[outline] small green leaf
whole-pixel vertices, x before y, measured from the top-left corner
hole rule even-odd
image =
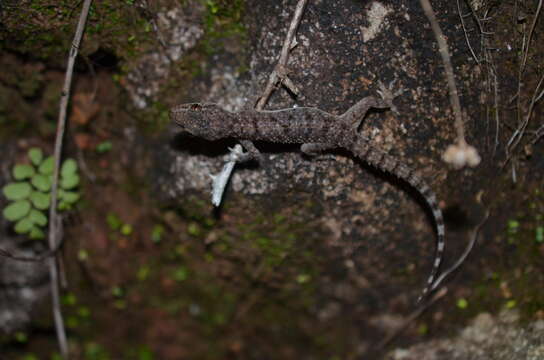
[[[78,300],[75,294],[70,292],[71,293],[68,293],[62,297],[61,301],[63,305],[67,305],[72,306],[77,304]]]
[[[36,224],[40,226],[45,226],[47,223],[47,218],[44,213],[38,210],[34,209],[32,209],[29,214],[28,217],[32,222],[32,223]]]
[[[181,266],[179,268],[174,271],[173,276],[174,280],[178,282],[180,282],[185,281],[188,277],[189,274],[187,269],[185,267]]]
[[[76,192],[70,191],[60,191],[59,193],[59,197],[65,202],[69,204],[73,204],[79,200],[80,196],[80,194]]]
[[[120,229],[120,231],[122,235],[127,236],[131,234],[132,232],[132,226],[129,224],[123,224]]]
[[[30,194],[32,190],[31,185],[27,182],[19,182],[15,183],[10,183],[3,187],[3,192],[5,196],[8,200],[19,200],[27,198]]]
[[[149,265],[143,265],[138,269],[137,273],[137,277],[139,281],[144,281],[149,277],[150,271],[151,270]]]
[[[141,346],[138,350],[137,356],[137,360],[154,360],[155,358],[154,354],[153,353],[148,347],[144,345],[145,346]]]
[[[459,298],[457,301],[457,307],[461,309],[466,309],[468,306],[468,302],[467,300],[463,298]]]
[[[300,274],[296,277],[296,281],[300,284],[304,284],[311,280],[311,276],[307,274]]]
[[[10,221],[16,221],[21,219],[29,213],[31,206],[30,202],[27,200],[21,200],[12,203],[4,209],[3,214],[6,219]]]
[[[428,325],[426,324],[421,324],[418,328],[417,330],[418,334],[423,335],[424,335],[428,334],[429,330]]]
[[[113,146],[111,142],[112,141],[105,141],[103,142],[102,142],[96,146],[96,151],[99,153],[103,153],[107,152],[111,150]]]
[[[35,172],[34,168],[30,165],[22,164],[17,164],[13,169],[13,175],[16,180],[21,180],[29,178],[33,176]]]
[[[72,208],[71,204],[70,204],[66,202],[61,200],[58,204],[57,209],[61,211],[71,210],[70,209]]]
[[[536,242],[541,243],[543,243],[544,241],[544,226],[537,226],[536,230],[535,235]]]
[[[161,241],[163,235],[165,230],[163,226],[159,224],[158,224],[153,227],[151,235],[151,240],[155,243],[157,243]]]
[[[511,235],[512,234],[516,233],[519,228],[520,224],[519,221],[515,220],[509,220],[508,223],[508,231]]]
[[[33,226],[31,230],[30,229],[29,238],[32,239],[41,239],[45,238],[45,235],[43,231],[39,227]]]
[[[75,160],[71,158],[67,158],[63,163],[61,169],[61,176],[64,177],[68,177],[68,176],[76,174],[77,170],[77,164]]]
[[[46,175],[50,175],[53,173],[54,163],[54,158],[53,156],[49,156],[43,161],[39,167],[38,171],[42,174]]]
[[[108,213],[106,220],[107,223],[111,230],[118,230],[122,225],[122,221],[113,213]]]
[[[56,353],[53,353],[51,356],[50,360],[63,360],[63,359],[60,354]]]
[[[65,323],[67,328],[73,329],[77,329],[79,327],[81,322],[80,319],[75,316],[72,315],[68,315],[66,318]],[[92,358],[93,357],[89,357],[85,356],[88,358]],[[98,357],[95,357],[95,359],[98,359]]]
[[[27,217],[20,219],[15,225],[14,230],[19,234],[23,234],[27,233],[32,229],[33,225],[32,221]]]
[[[91,314],[91,312],[89,308],[85,306],[82,306],[78,308],[77,313],[81,318],[89,318]]]
[[[35,191],[30,195],[30,199],[35,208],[39,209],[40,210],[44,210],[48,208],[50,204],[50,194],[37,191]]]
[[[80,249],[78,252],[78,260],[83,261],[89,260],[88,259],[89,255],[88,251],[84,249]]]
[[[48,192],[51,188],[51,182],[48,176],[46,176],[42,174],[36,174],[32,177],[31,181],[32,185],[37,189],[44,192]]]
[[[77,174],[73,174],[66,177],[61,178],[60,185],[63,189],[71,189],[75,187],[79,184],[79,177]]]
[[[30,148],[28,152],[28,156],[33,164],[36,166],[37,166],[42,162],[43,156],[42,150],[38,148]]]
[[[30,354],[26,354],[20,359],[23,360],[39,360],[39,359],[35,354],[29,353]]]
[[[25,343],[28,341],[28,337],[27,334],[21,331],[17,331],[14,335],[15,340],[21,343]]]
[[[198,236],[201,234],[201,230],[198,224],[194,222],[190,222],[187,228],[187,232],[191,235],[194,236]]]
[[[114,300],[113,306],[117,309],[122,310],[126,308],[126,301],[124,300],[116,300],[115,302]]]
[[[112,295],[116,297],[121,297],[125,294],[124,293],[123,289],[119,286],[114,286],[111,290]]]

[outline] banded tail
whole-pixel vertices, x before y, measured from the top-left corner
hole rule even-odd
[[[437,275],[442,261],[445,244],[445,227],[442,212],[438,205],[436,197],[432,190],[423,179],[416,175],[414,171],[389,154],[371,147],[367,140],[363,141],[358,141],[352,149],[355,155],[364,161],[381,170],[394,175],[414,187],[423,197],[432,211],[435,223],[437,236],[437,240],[433,265],[431,273],[423,290],[418,300],[418,302],[427,296],[432,289],[433,284]]]

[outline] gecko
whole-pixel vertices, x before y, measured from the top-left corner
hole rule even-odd
[[[247,156],[242,161],[250,159],[262,160],[261,155],[252,142],[258,140],[277,143],[291,143],[302,144],[300,149],[305,154],[313,156],[330,149],[341,148],[348,150],[357,158],[380,170],[393,175],[412,186],[425,200],[433,214],[437,238],[434,259],[430,275],[418,301],[426,297],[433,289],[433,285],[441,264],[445,245],[445,228],[443,216],[435,194],[427,183],[402,161],[372,145],[370,139],[360,134],[358,130],[369,109],[390,109],[397,113],[393,100],[399,92],[393,94],[390,89],[380,83],[380,98],[373,96],[367,96],[357,102],[341,115],[335,115],[313,107],[300,107],[269,111],[248,109],[237,112],[231,112],[214,103],[192,103],[175,106],[169,111],[170,119],[183,130],[195,136],[211,141],[227,138],[233,138],[239,140],[247,151]]]

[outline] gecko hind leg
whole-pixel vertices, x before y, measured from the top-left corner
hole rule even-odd
[[[396,81],[394,80],[387,86],[380,81],[378,82],[379,90],[376,90],[381,97],[367,96],[359,101],[350,108],[343,114],[339,116],[340,121],[343,121],[357,133],[358,132],[362,122],[366,115],[369,109],[373,108],[380,109],[391,109],[396,114],[400,113],[392,101],[404,92],[404,89],[400,88],[396,91],[392,91]]]
[[[260,164],[264,163],[262,154],[255,146],[252,141],[246,140],[241,140],[240,142],[244,148],[247,152],[237,161],[240,162],[244,162],[252,160],[255,160]]]

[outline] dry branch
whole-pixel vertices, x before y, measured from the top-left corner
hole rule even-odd
[[[420,3],[430,23],[434,34],[439,46],[439,50],[445,69],[449,89],[450,101],[455,117],[455,127],[457,134],[456,144],[451,144],[443,155],[443,160],[457,168],[461,168],[467,165],[473,167],[479,164],[480,158],[475,148],[467,144],[465,138],[465,132],[462,112],[453,70],[446,40],[444,35],[439,25],[429,0],[420,0]]]
[[[49,224],[48,239],[50,252],[55,250],[60,242],[59,235],[62,224],[57,213],[57,203],[58,181],[61,154],[66,122],[68,101],[69,101],[72,80],[74,67],[90,7],[92,0],[85,0],[81,12],[76,31],[69,54],[64,84],[62,89],[56,135],[54,153],[54,167],[51,191],[51,202],[49,212]],[[64,359],[69,359],[69,353],[66,335],[61,309],[59,289],[59,277],[56,257],[50,257],[48,262],[49,268],[51,287],[52,303],[55,326],[58,342],[61,354]]]
[[[302,16],[305,7],[307,3],[307,0],[299,0],[297,5],[285,39],[283,44],[278,63],[272,72],[264,92],[257,103],[256,110],[262,110],[274,90],[279,83],[286,85],[289,89],[295,93],[299,92],[287,76],[287,64],[290,51],[293,47],[293,43],[294,37]]]

